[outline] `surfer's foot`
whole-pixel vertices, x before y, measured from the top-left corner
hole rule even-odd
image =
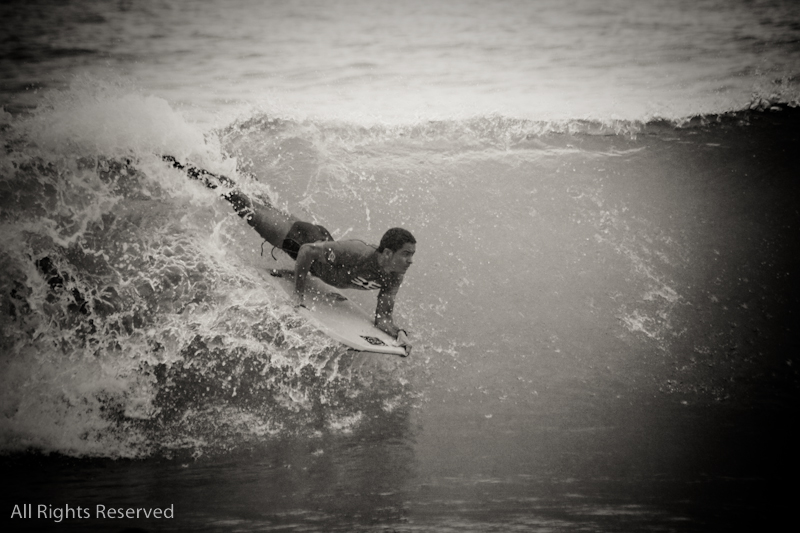
[[[252,205],[248,197],[236,189],[220,195],[231,204],[240,217],[245,217],[253,213]]]
[[[235,182],[229,178],[223,175],[218,175],[202,169],[180,163],[176,158],[170,155],[163,155],[162,159],[167,162],[171,163],[173,167],[185,171],[187,175],[191,178],[199,181],[207,187],[214,190],[220,186],[229,187],[235,187]]]

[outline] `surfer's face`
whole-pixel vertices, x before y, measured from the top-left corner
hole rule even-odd
[[[407,243],[400,249],[395,252],[388,250],[384,250],[386,257],[385,267],[388,272],[405,273],[413,262],[413,258],[415,251],[415,244]]]

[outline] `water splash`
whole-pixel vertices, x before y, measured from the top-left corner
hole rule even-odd
[[[68,91],[50,94],[48,102],[29,117],[7,118],[2,133],[8,156],[2,164],[1,265],[2,377],[0,447],[4,452],[34,449],[83,456],[133,457],[184,450],[194,454],[241,446],[282,432],[346,430],[358,422],[362,407],[355,397],[372,393],[372,378],[351,369],[353,356],[300,321],[277,290],[264,281],[259,264],[254,265],[249,242],[239,239],[243,228],[225,205],[162,162],[159,153],[181,154],[218,171],[235,172],[235,162],[221,154],[215,136],[202,133],[186,122],[162,100],[142,96],[119,85],[90,86],[79,81]],[[382,401],[402,393],[402,385],[381,387]],[[244,177],[236,180],[258,192],[265,190]]]

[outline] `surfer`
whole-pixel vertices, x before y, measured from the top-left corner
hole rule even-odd
[[[328,230],[322,226],[303,221],[295,216],[281,211],[270,205],[257,202],[235,188],[232,180],[194,167],[183,165],[169,155],[163,159],[214,190],[219,184],[232,188],[221,196],[230,203],[238,214],[268,242],[287,253],[295,262],[295,281],[294,306],[304,306],[304,295],[307,276],[311,273],[329,285],[343,289],[378,290],[374,325],[396,339],[399,345],[404,347],[407,356],[411,350],[407,332],[394,324],[393,317],[394,302],[405,273],[412,263],[415,250],[416,240],[410,232],[402,228],[393,228],[386,231],[377,247],[358,240],[335,241]]]

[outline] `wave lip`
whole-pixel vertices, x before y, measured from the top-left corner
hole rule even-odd
[[[752,117],[792,111],[800,105],[797,100],[785,101],[774,95],[770,97],[754,96],[752,101],[738,109],[719,113],[705,113],[669,119],[660,117],[653,117],[645,120],[597,119],[533,120],[494,115],[480,116],[464,119],[438,120],[422,120],[409,124],[390,125],[378,124],[367,126],[342,121],[304,120],[277,117],[271,114],[261,113],[239,119],[220,130],[222,137],[232,144],[253,142],[257,139],[269,139],[274,143],[289,142],[293,139],[302,141],[317,149],[337,147],[347,152],[380,147],[394,154],[403,147],[433,151],[448,152],[469,150],[526,148],[537,139],[549,136],[620,136],[632,138],[642,134],[651,135],[674,130],[706,126],[716,123],[745,125]]]

